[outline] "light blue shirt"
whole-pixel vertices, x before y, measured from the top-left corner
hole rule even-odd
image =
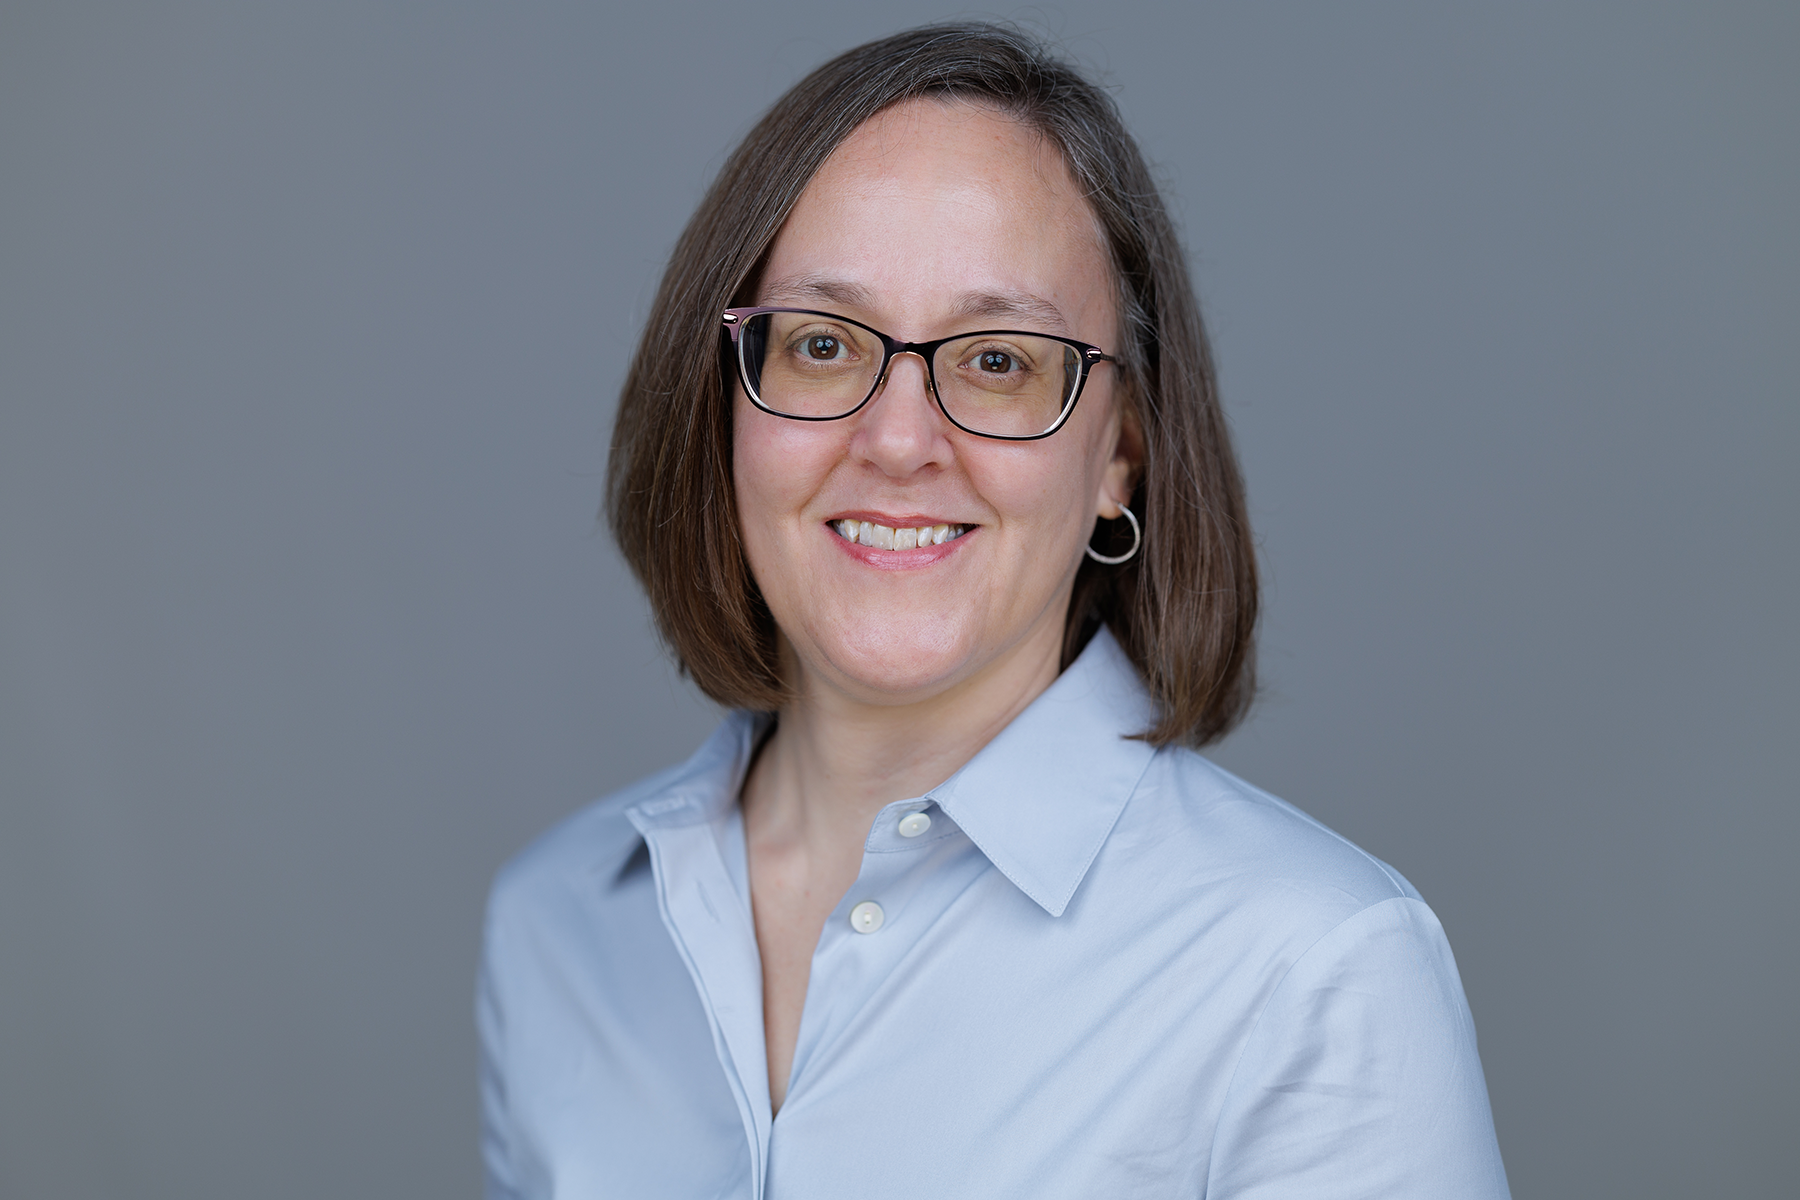
[[[1187,751],[1127,739],[1150,724],[1153,705],[1115,641],[1103,630],[1066,672],[963,769],[924,796],[887,805],[872,823],[858,879],[828,919],[815,952],[785,1105],[772,1117],[741,811],[736,800],[760,728],[750,714],[733,714],[687,763],[595,804],[561,825],[503,870],[492,893],[478,1012],[483,1048],[484,1151],[490,1197],[781,1200],[1343,1197],[1507,1197],[1471,1020],[1449,947],[1435,916],[1401,875],[1295,809]]]

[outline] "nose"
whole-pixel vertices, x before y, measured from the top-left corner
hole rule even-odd
[[[906,477],[938,459],[944,445],[942,418],[931,392],[929,365],[918,353],[907,351],[895,355],[862,417],[852,444],[854,451],[890,476]]]
[[[877,398],[896,387],[897,377],[904,374],[914,377],[900,387],[911,386],[922,392],[928,402],[933,398],[929,362],[916,350],[908,349],[897,352],[889,362],[883,378],[879,385]]]

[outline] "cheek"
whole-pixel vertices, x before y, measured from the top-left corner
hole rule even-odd
[[[740,521],[754,568],[756,549],[767,544],[785,526],[796,519],[843,453],[836,439],[809,424],[774,418],[754,408],[740,393],[733,420],[733,476]]]
[[[989,500],[1003,520],[1029,527],[1033,539],[1051,539],[1040,542],[1050,561],[1059,561],[1064,541],[1077,552],[1090,532],[1095,515],[1095,501],[1111,450],[1105,419],[1081,424],[1072,422],[1048,440],[1028,443],[988,443],[982,449],[995,448],[970,467],[978,488]]]

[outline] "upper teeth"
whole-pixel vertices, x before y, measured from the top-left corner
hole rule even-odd
[[[944,524],[898,529],[879,524],[851,519],[830,522],[831,527],[845,539],[861,545],[888,550],[904,550],[944,543],[962,535],[969,527],[958,524]]]

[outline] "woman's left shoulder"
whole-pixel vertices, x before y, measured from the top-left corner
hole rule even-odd
[[[1114,838],[1149,870],[1149,877],[1180,877],[1188,887],[1229,891],[1234,908],[1253,911],[1270,924],[1292,927],[1295,934],[1322,933],[1364,910],[1391,901],[1422,902],[1420,894],[1399,871],[1286,801],[1238,777],[1193,750],[1173,746],[1157,752],[1121,816]]]

